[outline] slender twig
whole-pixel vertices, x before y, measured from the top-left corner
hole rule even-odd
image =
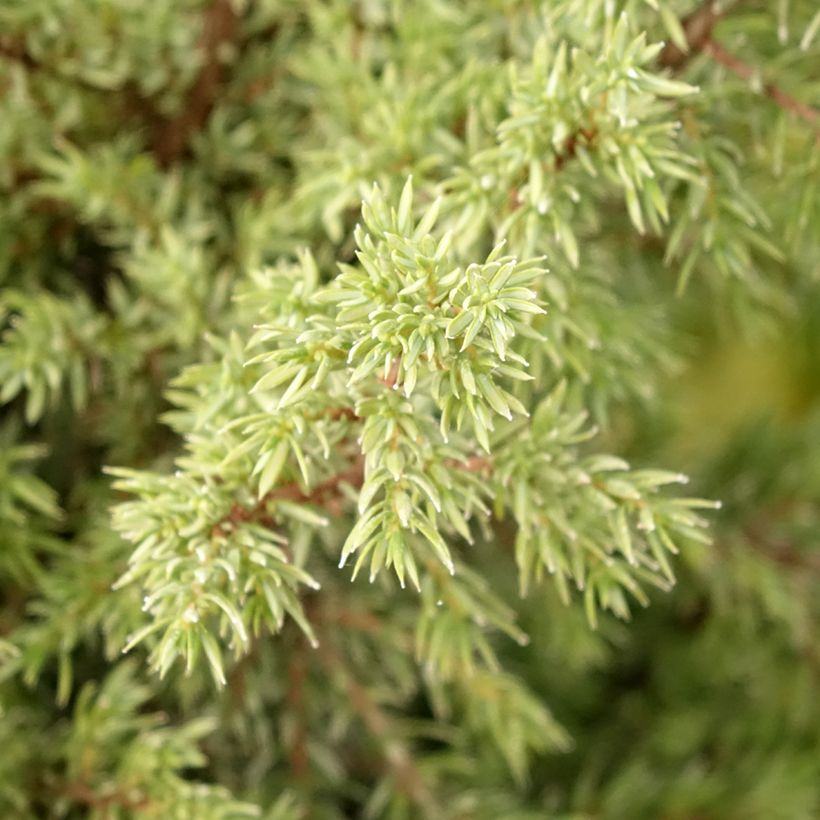
[[[345,484],[355,487],[360,487],[365,478],[364,459],[360,454],[351,466],[325,480],[309,491],[304,490],[300,484],[294,482],[273,488],[251,506],[246,506],[236,501],[227,514],[214,525],[211,532],[213,536],[225,536],[245,522],[253,521],[268,526],[273,526],[273,521],[268,512],[268,505],[278,500],[322,506],[330,506],[338,499],[341,487]],[[487,473],[492,467],[491,461],[485,456],[471,456],[464,460],[454,459],[446,459],[447,466],[467,472]]]
[[[122,809],[128,811],[138,812],[147,810],[151,804],[146,797],[132,798],[121,791],[115,791],[101,795],[84,782],[72,782],[64,785],[63,792],[72,802],[84,805],[97,811],[103,812],[104,816],[108,816],[116,809]]]
[[[446,462],[448,466],[453,467],[468,472],[477,472],[484,473],[491,469],[492,464],[488,458],[484,456],[472,456],[463,461],[453,459]]]
[[[0,38],[0,58],[19,64],[31,74],[38,74],[49,78],[54,81],[73,86],[80,91],[110,98],[112,89],[94,83],[76,74],[68,73],[31,54],[21,39]],[[119,90],[120,96],[116,98],[117,104],[121,104],[126,120],[135,117],[145,123],[155,123],[160,117],[151,100],[142,96],[136,84],[130,79]],[[26,169],[13,175],[11,189],[15,191],[40,179],[39,173]],[[38,212],[60,212],[59,203],[55,200],[41,198],[32,203],[32,210]],[[20,254],[26,250],[21,248]]]
[[[571,134],[567,138],[560,150],[555,153],[553,159],[552,172],[559,173],[566,165],[577,157],[578,149],[582,147],[593,148],[598,135],[597,129],[594,125],[589,127],[580,126]],[[527,169],[522,169],[519,179],[512,185],[507,194],[507,207],[510,212],[515,212],[522,206],[523,201],[520,197],[520,188],[527,179]]]
[[[725,5],[712,0],[708,0],[681,21],[689,49],[683,50],[673,43],[668,43],[660,54],[659,64],[674,71],[681,71],[691,58],[698,53],[703,53],[741,78],[753,84],[760,79],[760,70],[738,58],[713,38],[714,29],[719,21],[742,4],[744,0]],[[761,91],[778,106],[810,124],[820,139],[820,111],[791,95],[773,83],[761,84]]]
[[[295,779],[303,781],[307,778],[310,772],[310,764],[308,752],[308,739],[305,697],[305,690],[308,674],[308,669],[305,645],[301,640],[299,644],[295,649],[288,666],[287,679],[287,693],[286,697],[288,712],[294,721],[293,732],[289,743],[288,758],[291,771]]]
[[[407,747],[399,738],[390,718],[373,696],[370,690],[352,675],[336,649],[326,640],[322,640],[318,650],[319,657],[329,672],[341,679],[352,708],[370,733],[382,746],[385,763],[393,775],[397,788],[421,810],[426,818],[438,818],[441,813]]]
[[[180,114],[164,123],[157,133],[154,142],[154,152],[162,167],[167,167],[184,154],[193,135],[204,127],[216,101],[224,76],[223,54],[226,47],[233,44],[237,36],[238,22],[231,0],[214,0],[206,13],[200,46],[204,54],[204,65],[190,91]]]
[[[324,623],[338,625],[371,635],[379,635],[385,633],[385,624],[379,617],[368,610],[352,610],[348,608],[337,609],[324,605],[318,613],[318,619]]]
[[[256,521],[269,526],[273,523],[267,511],[268,505],[272,502],[279,500],[301,503],[322,505],[331,497],[337,495],[342,484],[349,484],[353,486],[360,486],[364,478],[364,459],[359,457],[350,467],[318,484],[313,490],[307,492],[296,482],[274,488],[264,495],[252,506],[245,506],[238,502],[234,503],[230,510],[212,529],[212,535],[224,535],[233,530],[243,522]]]
[[[560,153],[555,156],[554,170],[559,171],[569,162],[574,159],[577,155],[578,148],[583,145],[589,147],[593,145],[598,135],[597,129],[594,127],[587,128],[581,126],[576,132],[570,135],[563,147]]]
[[[803,574],[816,578],[820,578],[820,554],[814,553],[804,553],[787,541],[774,539],[763,524],[755,524],[748,527],[744,530],[747,543],[753,550],[774,563],[796,570]]]
[[[712,34],[713,30],[717,24],[730,10],[714,0],[707,0],[702,5],[681,20],[681,26],[685,34],[688,46],[687,50],[680,49],[674,42],[667,43],[660,55],[659,62],[661,66],[677,71],[681,70],[693,56],[702,50]],[[734,8],[741,3],[737,2],[730,8]]]
[[[789,112],[813,126],[820,137],[820,112],[809,105],[797,99],[772,83],[766,83],[761,86],[762,92],[780,107]],[[751,83],[759,79],[760,73],[758,69],[744,62],[728,51],[719,43],[710,38],[705,41],[702,50],[718,63],[722,65],[741,78]]]

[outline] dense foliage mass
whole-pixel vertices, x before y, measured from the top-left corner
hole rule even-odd
[[[706,2],[655,0],[5,0],[0,7],[0,816],[4,818],[268,818],[599,818],[793,820],[820,816],[820,597],[820,276],[820,13],[814,0]]]

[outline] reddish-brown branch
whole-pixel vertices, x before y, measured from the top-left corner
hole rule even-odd
[[[286,699],[289,713],[294,720],[294,724],[288,751],[288,757],[291,771],[295,779],[304,780],[308,777],[310,770],[308,751],[308,739],[305,710],[305,688],[308,671],[304,643],[300,643],[295,649],[288,668],[288,678]]]
[[[227,535],[244,522],[254,521],[267,526],[273,526],[273,521],[268,512],[268,504],[280,500],[329,507],[338,499],[340,487],[345,483],[358,488],[364,481],[364,458],[360,455],[350,467],[318,484],[314,489],[307,492],[296,482],[274,488],[267,493],[252,506],[244,506],[239,501],[235,502],[228,513],[212,527],[212,533],[214,537]],[[483,456],[472,456],[464,460],[450,459],[446,462],[448,466],[468,472],[487,472],[492,465],[489,459]]]
[[[716,41],[712,36],[717,23],[731,11],[741,5],[744,0],[739,0],[726,8],[711,0],[705,3],[681,21],[688,45],[688,50],[684,51],[671,42],[666,45],[659,57],[659,64],[674,71],[680,71],[696,53],[704,53],[736,75],[753,84],[760,76],[759,69],[741,60]],[[820,112],[809,105],[789,94],[775,84],[769,83],[761,85],[762,92],[780,107],[810,124],[815,129],[820,139]]]
[[[726,10],[713,0],[707,0],[701,6],[680,21],[688,44],[688,50],[683,50],[672,42],[668,43],[661,52],[659,59],[660,65],[675,71],[681,70],[692,57],[703,49],[718,21],[726,14]]]
[[[337,408],[330,408],[324,413],[324,417],[334,420],[346,419],[349,420],[355,420],[359,418],[353,408],[349,407],[339,407]]]
[[[379,617],[366,610],[357,611],[346,609],[332,610],[325,605],[318,613],[319,620],[324,623],[340,625],[367,634],[376,635],[384,633],[385,626]]]
[[[109,812],[117,808],[137,812],[145,810],[150,806],[150,801],[146,798],[133,799],[120,791],[116,791],[105,794],[99,794],[86,784],[82,782],[67,783],[62,792],[73,802],[81,804],[98,811]]]
[[[0,57],[19,64],[32,74],[39,74],[50,78],[55,81],[69,85],[83,91],[111,98],[111,90],[93,83],[80,76],[65,73],[58,68],[33,56],[27,49],[23,40],[0,39]],[[144,123],[152,124],[161,119],[151,100],[142,96],[134,81],[127,81],[120,90],[120,95],[115,98],[115,105],[122,105],[123,113],[127,120],[133,117]],[[25,170],[16,174],[12,188],[16,189],[39,179],[39,175],[31,170]],[[40,200],[32,206],[37,209],[58,210],[52,200]]]
[[[235,44],[238,34],[238,18],[230,0],[214,0],[205,12],[200,46],[203,57],[202,69],[188,93],[179,114],[169,118],[162,117],[149,99],[142,97],[137,88],[130,84],[123,89],[126,111],[140,116],[151,132],[151,145],[154,156],[162,167],[168,167],[183,156],[194,134],[203,129],[217,100],[224,77],[225,50]],[[78,77],[69,76],[31,56],[23,42],[0,38],[0,57],[17,62],[29,71],[36,71],[96,93],[106,93],[107,89],[100,88]]]
[[[327,479],[319,484],[311,491],[305,492],[299,484],[293,483],[274,488],[267,493],[252,506],[245,506],[238,502],[234,503],[230,510],[212,529],[212,535],[225,535],[244,522],[256,521],[269,526],[273,523],[267,511],[268,506],[272,501],[280,500],[310,504],[323,505],[332,497],[338,494],[340,486],[345,483],[360,487],[364,477],[364,458],[358,458],[349,468]]]
[[[579,148],[583,146],[593,146],[598,134],[596,127],[579,127],[574,133],[569,136],[560,151],[555,154],[552,169],[556,173],[562,170],[566,164],[575,159]],[[516,211],[522,206],[523,201],[520,197],[520,187],[527,179],[526,170],[521,175],[520,181],[515,183],[509,190],[507,196],[507,208],[512,212]]]
[[[756,523],[746,528],[744,532],[748,544],[757,552],[776,564],[798,571],[802,574],[816,578],[820,578],[820,554],[802,552],[786,541],[774,539],[763,523]]]
[[[472,456],[463,461],[454,460],[448,460],[447,465],[455,468],[463,470],[467,472],[486,472],[491,468],[492,464],[490,460],[484,456]]]
[[[559,171],[570,161],[576,157],[578,148],[584,145],[591,145],[595,140],[597,136],[597,132],[595,128],[587,128],[581,127],[568,138],[561,152],[555,158],[554,171]]]
[[[365,609],[353,609],[348,606],[338,605],[332,599],[326,600],[328,596],[323,596],[322,604],[311,611],[311,622],[320,630],[331,630],[335,627],[343,627],[345,631],[350,631],[369,636],[380,636],[384,638],[388,633],[388,627],[379,615]],[[398,630],[389,630],[389,641],[395,646],[403,648],[409,655],[415,651],[415,639],[412,631]]]
[[[440,812],[426,784],[409,751],[399,738],[390,719],[368,689],[351,675],[338,653],[328,641],[322,640],[318,653],[328,672],[341,679],[352,708],[369,732],[382,747],[385,763],[391,772],[399,791],[407,796],[423,813],[423,817],[434,818],[440,816]]]
[[[13,41],[3,38],[0,42],[0,56],[20,64],[30,70],[38,70],[44,67],[28,53],[23,43],[19,41]]]
[[[203,68],[188,95],[180,114],[164,123],[155,136],[154,152],[161,165],[167,167],[184,154],[193,135],[204,127],[215,103],[224,77],[224,50],[233,44],[237,36],[238,20],[230,0],[214,0],[206,13],[200,45],[204,56]]]
[[[761,86],[762,92],[780,107],[812,125],[820,137],[820,112],[789,94],[774,84],[768,83]],[[707,39],[703,46],[703,51],[734,74],[751,83],[759,79],[759,71],[730,53],[720,44],[711,39]]]

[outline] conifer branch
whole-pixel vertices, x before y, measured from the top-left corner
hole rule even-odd
[[[23,41],[0,37],[0,56],[8,61],[15,62],[31,73],[47,77],[56,82],[68,84],[77,90],[95,95],[99,98],[112,99],[113,95],[111,89],[97,84],[75,73],[70,74],[31,54]],[[133,118],[150,129],[155,128],[162,118],[156,109],[152,100],[142,95],[133,79],[128,81],[120,88],[121,98],[114,97],[114,105],[119,104],[125,118],[129,119]],[[14,176],[12,189],[17,190],[40,180],[40,174],[32,169],[26,169]],[[57,211],[59,203],[55,200],[41,198],[33,203],[32,210],[50,212]],[[73,223],[63,223],[73,228]]]
[[[745,412],[745,394],[789,383],[786,412],[719,448],[694,441],[718,413],[713,388],[735,390],[748,360],[709,355],[737,317],[751,336],[762,304],[769,324],[786,326],[773,307],[792,298],[807,315],[817,313],[813,229],[820,218],[816,151],[798,153],[819,122],[811,69],[820,43],[820,19],[811,0],[774,4],[700,0],[604,3],[599,0],[499,4],[220,0],[96,4],[81,0],[0,2],[0,177],[8,195],[0,210],[0,713],[0,816],[189,817],[515,817],[579,811],[577,779],[623,729],[661,742],[634,744],[603,772],[585,805],[632,816],[767,814],[813,805],[818,709],[809,697],[820,568],[811,544],[820,476],[810,458],[820,425],[807,354],[818,346],[816,321],[778,338],[753,391],[737,390],[725,430]],[[626,715],[617,702],[624,661],[639,660],[661,709]],[[679,772],[713,748],[741,751],[749,765],[727,766],[726,785],[697,770],[680,802]],[[696,547],[683,596],[615,633],[612,623],[674,586],[678,557]],[[778,764],[758,789],[747,781],[771,756],[771,726],[786,725],[796,683],[804,722],[778,746]],[[557,715],[587,726],[557,775],[541,756],[569,748]],[[708,377],[670,395],[664,371],[688,360]],[[683,474],[644,463],[660,452],[685,457],[697,479],[690,498]],[[660,268],[660,249],[691,288],[676,301]],[[731,515],[710,516],[709,490],[731,496]],[[692,409],[686,442],[661,440]],[[641,466],[599,449],[597,431]],[[670,688],[655,663],[687,684]],[[677,737],[683,714],[698,728]],[[718,561],[706,560],[716,526]],[[661,25],[674,45],[651,41]],[[728,365],[731,382],[708,376]],[[680,344],[694,329],[699,347]]]
[[[687,50],[681,49],[679,45],[671,41],[666,44],[659,58],[659,64],[663,67],[678,71],[684,68],[693,56],[704,49],[711,36],[716,24],[731,10],[715,0],[707,0],[702,5],[681,20],[680,24],[686,38],[688,46]],[[736,0],[732,7],[738,6],[744,0]]]
[[[808,123],[820,138],[820,111],[791,95],[775,84],[771,83],[764,83],[761,89],[763,93],[781,108]],[[760,71],[737,57],[713,39],[707,37],[702,46],[702,50],[718,63],[728,69],[737,76],[753,85],[760,80]]]
[[[595,127],[580,128],[568,138],[560,153],[556,155],[554,162],[554,171],[558,173],[565,165],[576,157],[579,147],[592,147],[598,135]]]
[[[407,747],[400,741],[389,717],[375,699],[369,689],[353,677],[337,651],[328,641],[324,640],[319,645],[318,653],[328,672],[340,678],[353,709],[372,736],[382,747],[385,764],[392,773],[397,789],[404,794],[421,810],[425,812],[424,817],[433,820],[441,815],[441,811],[429,790]]]
[[[291,772],[296,780],[304,780],[308,777],[310,770],[310,763],[308,753],[308,742],[307,723],[305,711],[305,688],[308,676],[308,668],[305,643],[301,639],[288,665],[287,676],[286,702],[294,722],[293,731],[288,748],[288,758]]]
[[[261,523],[266,526],[272,526],[273,522],[267,511],[268,505],[278,500],[315,505],[322,507],[335,506],[335,501],[342,485],[347,484],[354,488],[360,487],[364,479],[364,458],[359,456],[350,467],[325,480],[309,491],[305,491],[297,481],[274,488],[267,493],[252,506],[243,506],[240,502],[235,502],[228,514],[215,524],[212,531],[214,535],[226,535],[242,523],[250,521]],[[491,460],[482,456],[472,456],[463,461],[451,459],[446,462],[448,466],[470,472],[486,473],[491,465]]]
[[[754,84],[760,81],[760,71],[736,56],[714,39],[713,32],[717,24],[732,11],[743,4],[744,0],[739,0],[727,6],[713,0],[708,1],[682,20],[680,24],[687,39],[688,49],[684,50],[672,42],[667,43],[659,57],[659,65],[680,72],[695,54],[704,53],[742,79]],[[764,83],[761,91],[776,104],[811,125],[820,139],[818,124],[820,111],[791,95],[774,83]]]
[[[212,531],[214,535],[225,535],[244,522],[255,521],[272,527],[272,520],[267,512],[268,504],[278,500],[322,506],[337,494],[342,484],[349,484],[354,487],[360,486],[364,478],[364,458],[358,457],[350,467],[318,484],[313,490],[307,492],[296,482],[274,488],[267,493],[251,507],[243,506],[240,502],[235,502],[228,514],[215,524]]]
[[[108,816],[113,812],[120,810],[130,812],[138,812],[149,811],[152,802],[147,798],[134,798],[120,790],[100,794],[84,782],[73,782],[67,784],[62,790],[63,794],[73,802],[96,812],[101,812],[103,816]]]
[[[820,554],[798,549],[793,542],[782,539],[774,538],[767,525],[766,518],[753,522],[745,528],[744,533],[745,537],[754,550],[772,562],[790,568],[808,576],[820,579]]]

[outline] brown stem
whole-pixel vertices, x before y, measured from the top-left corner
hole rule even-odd
[[[741,5],[744,0],[739,0],[725,7],[713,0],[709,0],[681,21],[688,45],[688,50],[684,51],[671,42],[666,45],[659,57],[659,64],[674,71],[680,71],[696,53],[704,53],[736,75],[753,84],[759,77],[760,73],[757,68],[741,60],[713,39],[713,31],[718,22],[731,11]],[[762,86],[762,92],[780,107],[812,125],[820,139],[820,112],[807,104],[789,94],[776,85],[769,83]]]
[[[180,114],[164,123],[154,139],[154,151],[161,166],[167,167],[177,160],[184,154],[193,135],[204,127],[216,101],[224,76],[223,53],[225,48],[233,44],[237,36],[238,20],[230,0],[214,0],[206,13],[200,46],[204,54],[203,68],[190,91]]]
[[[325,606],[319,615],[322,622],[343,626],[370,635],[383,635],[386,627],[380,618],[367,610],[358,611],[347,609],[342,609],[331,611]]]
[[[484,456],[472,456],[463,461],[451,460],[447,461],[448,466],[463,470],[467,472],[485,472],[491,469],[492,464],[488,458]]]
[[[234,503],[230,510],[212,529],[213,536],[225,535],[243,522],[256,521],[270,526],[272,522],[266,510],[270,502],[278,500],[321,505],[327,502],[328,498],[337,495],[340,485],[347,483],[353,486],[360,486],[364,478],[364,459],[359,457],[349,468],[327,479],[316,486],[313,490],[306,492],[295,482],[272,489],[252,506],[247,507],[238,502]]]
[[[306,724],[305,703],[305,687],[307,680],[307,662],[304,643],[300,642],[295,650],[288,667],[287,678],[287,692],[286,699],[289,713],[293,718],[295,722],[288,750],[288,757],[291,771],[295,779],[302,781],[306,780],[310,771],[308,751],[308,737]]]
[[[597,136],[597,129],[593,127],[589,128],[581,127],[568,138],[562,150],[555,158],[554,171],[559,171],[570,161],[576,157],[579,146],[584,145],[590,146],[594,143]]]
[[[659,57],[659,62],[661,66],[677,71],[681,70],[692,57],[703,49],[718,21],[727,13],[727,9],[722,9],[720,4],[712,0],[707,0],[701,6],[680,21],[688,44],[688,50],[683,50],[670,41],[664,48]]]
[[[97,85],[79,76],[68,74],[31,54],[22,40],[0,39],[0,58],[17,63],[32,74],[38,73],[55,81],[70,85],[82,91],[110,97],[111,90]],[[133,118],[142,123],[153,123],[161,119],[151,100],[142,96],[136,84],[132,81],[128,81],[121,87],[121,96],[114,102],[122,105],[124,116],[128,122]],[[16,174],[11,188],[15,190],[39,179],[39,174],[27,169]],[[55,200],[42,199],[32,204],[33,209],[45,211],[59,211],[59,205]]]
[[[227,535],[241,524],[250,521],[258,522],[266,526],[273,526],[273,521],[267,511],[268,505],[272,502],[279,500],[323,506],[330,506],[337,500],[341,485],[348,484],[354,487],[360,487],[364,480],[364,458],[360,454],[351,466],[317,485],[313,490],[307,492],[296,482],[274,488],[267,493],[252,506],[244,506],[239,501],[235,502],[228,513],[214,525],[211,532],[214,537]],[[471,456],[465,460],[449,459],[446,462],[448,466],[468,472],[488,472],[492,467],[491,461],[485,456]]]
[[[129,811],[139,812],[147,809],[150,805],[150,801],[146,798],[132,799],[122,792],[118,791],[102,795],[98,794],[84,782],[73,782],[65,785],[63,792],[72,802],[81,804],[98,811],[109,811],[117,807]]]
[[[406,796],[422,811],[425,818],[441,817],[441,813],[407,747],[400,741],[389,717],[376,700],[369,689],[353,677],[338,653],[327,640],[320,642],[319,656],[329,672],[341,678],[351,706],[367,729],[382,747],[385,764],[391,771],[397,787]]]
[[[774,539],[763,525],[757,524],[746,528],[744,533],[748,543],[754,550],[773,562],[782,566],[796,570],[808,576],[820,579],[820,554],[812,553],[807,554],[797,549],[790,542]]]
[[[554,156],[552,170],[556,173],[561,171],[563,167],[577,156],[578,148],[584,146],[593,147],[598,134],[597,128],[593,125],[589,127],[580,127],[568,137],[561,149]],[[510,212],[516,212],[523,203],[519,196],[520,186],[527,180],[526,168],[522,173],[519,181],[515,182],[509,190],[507,196],[507,207]]]
[[[809,105],[795,98],[771,82],[762,86],[762,92],[780,107],[812,125],[820,138],[820,112]],[[703,51],[734,74],[753,84],[759,77],[759,70],[741,60],[726,50],[723,46],[712,39],[708,38],[703,45]]]

